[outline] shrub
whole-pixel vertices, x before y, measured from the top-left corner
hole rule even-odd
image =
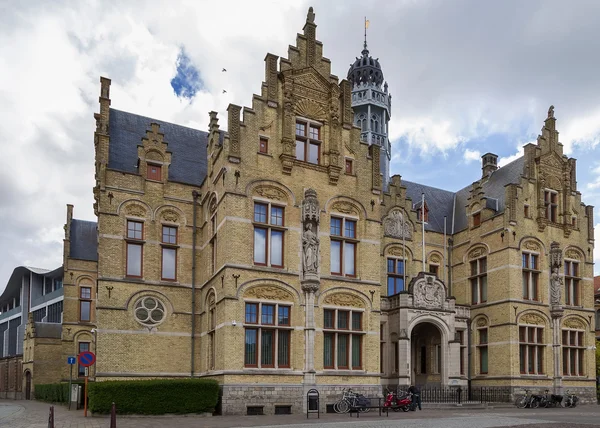
[[[36,400],[55,403],[67,403],[69,396],[69,387],[68,383],[57,383],[53,384],[35,384],[35,396]]]
[[[217,404],[219,392],[219,387],[217,381],[210,379],[196,379],[166,380],[117,381],[94,382],[88,385],[89,391],[89,410],[95,413],[109,413],[113,402],[116,404],[118,414],[141,414],[192,413],[212,412]]]

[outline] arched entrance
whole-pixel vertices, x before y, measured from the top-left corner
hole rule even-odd
[[[424,385],[439,386],[444,384],[445,375],[445,353],[446,347],[442,339],[443,335],[439,328],[431,322],[424,321],[419,323],[412,329],[411,336],[411,383],[418,385]]]
[[[30,401],[31,397],[31,373],[28,369],[25,372],[25,399]]]

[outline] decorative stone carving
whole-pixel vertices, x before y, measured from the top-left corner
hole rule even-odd
[[[336,293],[328,295],[324,300],[324,303],[327,304],[339,306],[349,306],[353,307],[360,308],[364,307],[363,301],[358,297],[354,295],[347,293]]]
[[[278,300],[289,301],[293,300],[292,295],[284,289],[274,286],[257,286],[259,287],[254,287],[247,291],[243,297],[246,297],[269,300]]]
[[[430,261],[433,263],[440,263],[441,259],[439,255],[436,253],[430,255]]]
[[[130,204],[132,205],[128,205],[125,211],[127,215],[138,217],[146,217],[146,210],[143,206],[136,204]]]
[[[550,252],[550,265],[551,271],[550,286],[550,290],[551,304],[554,306],[560,306],[561,293],[563,282],[563,280],[559,273],[562,262],[562,250],[561,250],[558,242],[552,242]]]
[[[525,248],[529,250],[538,252],[540,251],[540,247],[538,243],[534,241],[527,241],[523,244],[524,248]]]
[[[163,220],[169,222],[175,223],[178,221],[179,217],[177,213],[175,211],[171,210],[164,210],[161,215]]]
[[[271,186],[261,186],[256,189],[255,192],[257,194],[268,199],[279,200],[285,200],[286,196],[285,192],[275,187]]]
[[[324,107],[314,101],[307,99],[302,99],[296,103],[295,107],[295,111],[296,115],[312,119],[321,121],[326,119],[326,112]]]
[[[393,210],[384,221],[384,235],[387,236],[400,239],[403,238],[408,239],[412,239],[412,235],[411,230],[410,223],[406,222],[402,213],[398,210]]]
[[[443,285],[437,281],[435,281],[435,277],[431,275],[424,275],[424,277],[417,280],[413,287],[414,307],[437,308],[441,308],[445,299],[445,291]]]
[[[532,313],[528,313],[521,316],[519,322],[525,324],[530,324],[537,325],[544,324],[544,320],[539,315]]]
[[[213,196],[209,204],[209,210],[211,214],[215,212],[217,208],[217,198],[214,196]]]
[[[357,210],[354,205],[350,204],[351,203],[341,201],[334,203],[331,210],[347,214],[358,214]]]
[[[302,218],[304,231],[302,243],[303,251],[303,272],[305,280],[318,280],[319,256],[319,245],[318,230],[320,215],[320,210],[316,192],[314,189],[307,189],[305,192],[305,198],[302,205]]]
[[[468,258],[470,259],[474,259],[480,257],[486,253],[486,252],[485,248],[481,247],[477,247],[479,248],[474,249],[469,252]]]
[[[581,255],[577,251],[573,249],[566,250],[565,257],[569,259],[579,260],[581,259]]]
[[[402,257],[404,254],[402,248],[398,247],[390,247],[392,248],[388,249],[388,254]]]
[[[585,329],[585,325],[583,322],[576,318],[569,318],[563,322],[564,327],[575,329]]]
[[[487,325],[487,319],[483,317],[481,317],[477,319],[476,323],[477,327],[483,327]]]
[[[548,110],[548,118],[554,118],[554,107],[555,106],[551,105]]]

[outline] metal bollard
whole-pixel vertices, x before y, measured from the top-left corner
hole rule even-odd
[[[113,401],[111,409],[111,413],[110,428],[116,428],[116,407],[114,402]]]
[[[50,406],[49,413],[48,424],[48,428],[54,428],[54,406]]]

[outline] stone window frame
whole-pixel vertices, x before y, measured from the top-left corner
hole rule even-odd
[[[125,247],[126,245],[125,254],[125,276],[133,278],[143,278],[144,272],[143,266],[145,237],[145,221],[137,218],[126,218]],[[129,257],[130,251],[134,246],[139,248],[139,258],[140,270],[139,275],[131,274],[129,271]],[[138,236],[138,231],[135,227],[136,224],[142,225]],[[135,226],[132,229],[129,225]]]
[[[487,286],[488,284],[487,271],[488,273],[487,264],[487,254],[469,261],[469,281],[471,293],[471,304],[474,305],[482,304],[487,302],[488,294]],[[474,294],[473,290],[477,286],[477,298],[473,299]],[[481,263],[485,261],[485,271],[481,271]],[[475,263],[477,267],[475,273],[473,270],[473,264]],[[485,294],[485,298],[481,297]]]
[[[472,228],[476,228],[480,227],[482,221],[481,216],[481,210],[478,211],[473,213],[472,214]]]
[[[530,375],[545,375],[545,357],[544,326],[524,324],[518,324],[519,342],[519,351],[520,373],[525,376]],[[529,357],[532,351],[534,353],[533,362],[534,367],[530,371]]]
[[[523,209],[523,214],[524,218],[531,218],[531,212],[530,205],[528,204],[524,204]]]
[[[78,318],[80,322],[88,323],[92,322],[92,286],[87,284],[82,286],[80,284],[78,293],[79,303],[79,314]],[[82,319],[83,307],[84,303],[85,304],[89,305],[88,309],[89,317],[88,319]],[[88,290],[86,291],[84,295],[84,290]]]
[[[160,164],[156,162],[151,161],[147,161],[146,164],[146,179],[150,181],[158,182],[162,182],[163,181],[162,174],[162,164]],[[152,172],[152,168],[157,168],[156,172]]]
[[[489,330],[487,325],[477,329],[478,340],[476,345],[478,353],[479,369],[479,375],[487,375],[489,372]],[[483,369],[483,361],[485,352],[486,368],[485,372]],[[485,336],[482,336],[482,332],[485,332]]]
[[[256,364],[248,363],[247,345],[244,343],[244,368],[273,369],[291,369],[291,363],[292,333],[294,329],[291,318],[293,304],[290,302],[266,301],[248,299],[244,301],[244,316],[243,320],[244,334],[245,342],[248,331],[255,331],[256,347],[255,354]],[[263,364],[262,346],[263,330],[274,331],[273,338],[274,339],[272,353],[273,364]],[[284,332],[287,337],[287,353],[284,354],[287,359],[287,364],[280,364],[280,354],[279,350],[280,340],[280,334]],[[273,315],[273,323],[267,323],[263,322],[263,306],[274,306]],[[248,321],[248,309],[249,305],[256,306],[256,322]],[[280,308],[287,308],[287,324],[280,324]]]
[[[325,306],[323,310],[323,370],[332,370],[364,371],[364,366],[363,349],[365,342],[366,331],[364,330],[366,310],[352,307],[335,307]],[[347,351],[347,366],[339,366],[338,362],[339,351],[338,347],[340,334],[347,337],[346,345]],[[326,336],[332,336],[332,347],[333,352],[332,357],[333,365],[325,366],[325,354],[326,350],[325,339]],[[353,361],[352,348],[355,336],[359,339],[359,364],[355,366]],[[340,327],[340,322],[339,313],[347,313],[347,324],[346,328]],[[326,312],[333,312],[332,321],[332,326],[326,326]],[[354,314],[360,314],[360,325],[358,329],[354,327]]]
[[[217,324],[216,303],[216,294],[212,290],[208,296],[206,300],[207,304],[207,334],[209,343],[207,367],[209,371],[215,369],[216,353],[216,333]]]
[[[253,226],[253,264],[257,266],[265,266],[280,269],[284,269],[286,260],[285,253],[286,246],[285,243],[288,228],[286,226],[285,204],[279,203],[274,203],[268,200],[253,199],[253,206],[252,222]],[[274,233],[281,234],[281,265],[272,264],[272,237]],[[256,255],[257,243],[256,236],[257,230],[266,230],[265,241],[264,256],[265,262],[256,262]],[[257,221],[256,217],[257,213],[256,209],[257,205],[266,206],[265,222]],[[281,209],[281,224],[276,220],[273,224],[273,218],[278,219],[278,216],[273,217],[273,209]]]
[[[432,363],[432,374],[441,374],[442,364],[442,350],[441,343],[434,343],[433,346],[434,355],[432,356],[434,357]]]
[[[581,264],[578,260],[566,258],[564,260],[564,276],[565,306],[578,306],[582,305],[581,300],[581,284],[582,280],[581,273]]]
[[[545,213],[544,217],[550,222],[554,223],[558,223],[559,211],[560,192],[556,190],[548,188],[543,189],[544,195],[544,207]]]
[[[346,157],[345,160],[345,166],[344,170],[346,175],[354,175],[354,160],[351,158]]]
[[[258,152],[259,154],[268,155],[269,153],[269,139],[267,136],[259,135],[259,143]]]
[[[337,213],[329,215],[330,229],[329,233],[330,241],[330,273],[334,276],[338,276],[355,278],[358,276],[357,267],[358,253],[359,245],[358,232],[359,218],[351,216],[347,216]],[[339,254],[339,261],[340,271],[335,273],[332,269],[332,258],[334,254],[332,250],[333,246],[333,242],[339,242],[340,247]],[[353,273],[347,273],[349,270],[346,265],[345,254],[347,245],[353,246]],[[334,234],[332,228],[333,219],[342,221],[340,222],[340,234]],[[346,233],[348,229],[345,224],[349,222],[354,224],[354,236],[348,236]]]
[[[466,372],[465,367],[465,357],[467,354],[467,344],[465,341],[465,335],[467,334],[466,330],[456,330],[457,338],[459,342],[460,346],[459,357],[460,358],[459,365],[459,371],[460,375],[465,375]]]
[[[163,323],[167,317],[167,305],[160,299],[153,295],[143,295],[137,299],[133,307],[133,316],[136,321],[143,326],[149,328],[154,328]],[[141,309],[148,312],[147,316],[143,317],[139,315]],[[150,300],[152,300],[157,304],[154,306],[149,306],[145,304]],[[162,317],[158,320],[153,317],[157,313],[162,313]]]
[[[585,329],[564,328],[563,326],[561,335],[562,361],[561,373],[563,376],[574,377],[585,377],[586,370],[585,369],[586,362]]]
[[[78,355],[82,352],[90,351],[91,349],[91,342],[89,341],[78,341],[77,343]],[[77,362],[77,376],[80,377],[84,377],[85,375],[85,367],[81,366],[79,362]]]
[[[536,301],[541,301],[540,294],[540,277],[542,272],[540,268],[540,263],[541,257],[540,253],[533,251],[522,251],[521,254],[522,263],[521,267],[522,273],[522,290],[521,297],[523,300]],[[525,293],[525,287],[526,275],[527,277],[527,293]]]
[[[168,223],[161,223],[161,280],[173,282],[177,281],[179,240],[179,229],[177,225]],[[174,250],[174,267],[173,265],[174,278],[169,278],[164,276],[165,266],[165,252],[169,252]],[[165,229],[174,229],[176,234],[172,235],[171,230],[168,231],[167,240],[165,240]]]
[[[210,234],[210,239],[209,243],[211,253],[210,254],[210,262],[211,274],[214,274],[216,270],[217,259],[218,243],[217,239],[218,225],[217,209],[215,209],[213,213],[210,214],[210,221],[211,225]]]
[[[404,283],[404,279],[406,275],[406,259],[402,257],[392,256],[387,255],[386,258],[386,286],[387,296],[391,296],[389,293],[389,282],[390,278],[394,278],[394,290],[396,290],[396,280],[402,280],[402,290],[398,291],[392,295],[396,294],[402,291],[406,291],[406,284]],[[389,269],[389,265],[390,261],[394,261],[394,270],[392,273]],[[402,271],[403,272],[399,273],[397,268],[398,262],[402,262]]]
[[[324,145],[322,131],[323,133],[323,123],[306,118],[297,116],[295,120],[295,131],[294,135],[295,139],[295,155],[298,151],[298,143],[301,142],[304,147],[304,157],[301,159],[296,156],[296,160],[299,161],[315,165],[322,165],[322,153]],[[317,162],[313,162],[309,161],[310,157],[310,148],[311,144],[317,146]],[[297,125],[304,125],[305,129],[304,134],[298,134],[299,129]],[[317,134],[316,138],[312,133],[313,129],[317,129]]]

